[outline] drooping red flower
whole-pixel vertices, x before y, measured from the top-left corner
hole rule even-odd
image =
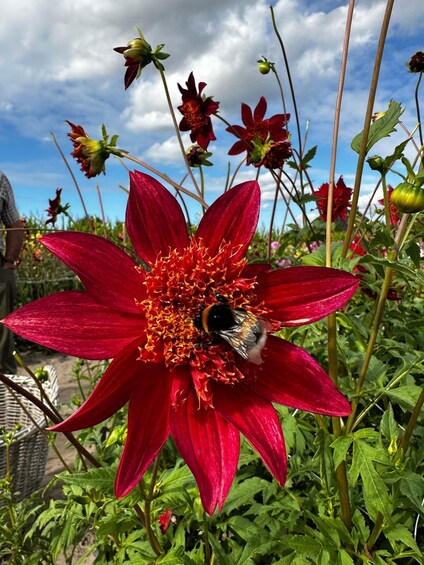
[[[211,97],[202,96],[202,92],[206,85],[204,82],[200,82],[197,90],[193,71],[186,82],[186,89],[179,84],[177,85],[182,95],[182,105],[177,108],[184,115],[179,125],[180,131],[190,131],[190,138],[193,143],[197,143],[203,150],[206,150],[210,141],[217,139],[213,131],[212,122],[210,116],[218,111],[219,106],[219,102],[213,101]]]
[[[288,134],[286,128],[290,115],[288,114],[277,114],[267,119],[265,117],[267,106],[267,100],[262,96],[259,101],[253,112],[247,104],[241,103],[241,115],[244,126],[236,125],[226,128],[226,131],[238,136],[239,140],[233,145],[229,151],[229,155],[236,155],[247,151],[247,165],[252,162],[251,154],[255,149],[255,145],[269,143],[275,143],[288,140]]]
[[[72,155],[81,166],[81,170],[87,178],[91,178],[105,172],[105,162],[109,157],[110,154],[114,153],[120,155],[119,151],[114,151],[118,135],[113,136],[110,142],[109,142],[105,127],[102,127],[103,139],[99,140],[94,140],[87,135],[84,129],[81,125],[76,125],[68,120],[65,121],[71,126],[71,131],[67,134],[73,143],[74,149]]]
[[[333,204],[331,221],[334,222],[339,218],[342,220],[346,220],[347,216],[346,217],[347,210],[350,206],[350,199],[352,195],[353,189],[347,187],[345,184],[342,176],[340,176],[334,187],[333,196]],[[320,213],[320,218],[325,221],[327,220],[327,208],[329,188],[329,183],[323,183],[315,193],[317,200],[317,206]]]
[[[194,236],[189,237],[183,213],[176,199],[155,179],[138,171],[130,174],[130,191],[125,222],[134,248],[149,270],[143,270],[123,251],[108,240],[88,233],[59,232],[42,235],[41,242],[77,274],[85,287],[86,291],[65,291],[40,299],[13,312],[3,323],[21,336],[70,355],[91,359],[114,358],[88,399],[68,419],[52,428],[56,431],[71,431],[93,426],[109,417],[129,401],[128,432],[116,479],[115,490],[118,497],[124,496],[137,484],[170,435],[195,477],[204,507],[209,514],[223,506],[234,477],[238,463],[240,434],[245,436],[281,485],[285,480],[287,463],[283,433],[273,402],[322,414],[343,416],[350,413],[350,405],[317,362],[304,349],[270,334],[258,360],[250,362],[223,340],[213,340],[197,326],[196,319],[203,308],[218,303],[223,296],[231,307],[247,315],[260,316],[268,333],[282,326],[296,326],[311,323],[342,307],[355,291],[358,283],[355,277],[343,271],[322,267],[296,267],[272,271],[269,265],[249,265],[243,257],[255,233],[260,209],[260,187],[255,181],[242,183],[223,194],[205,213]]]
[[[408,68],[409,72],[414,73],[420,73],[424,72],[424,53],[421,51],[417,51],[411,58],[407,63]]]
[[[390,221],[391,225],[397,224],[399,221],[399,216],[398,211],[391,201],[391,196],[394,190],[392,186],[388,184],[387,189],[387,194],[389,203],[389,207]],[[379,204],[384,207],[385,205],[384,198],[379,200],[378,201]]]

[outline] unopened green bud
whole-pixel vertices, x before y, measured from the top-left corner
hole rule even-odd
[[[403,182],[396,187],[391,195],[391,203],[400,211],[406,213],[416,213],[424,210],[424,189],[418,186],[415,186],[408,182]]]
[[[261,74],[265,75],[269,73],[271,69],[271,66],[269,62],[265,61],[264,61],[259,64],[258,69]]]

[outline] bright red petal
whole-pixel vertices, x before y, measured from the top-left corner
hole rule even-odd
[[[241,384],[232,387],[227,385],[217,384],[213,389],[214,403],[217,411],[240,431],[252,445],[259,454],[270,471],[279,483],[283,485],[286,477],[287,461],[284,439],[281,427],[276,411],[270,402],[262,397],[255,394],[252,390]]]
[[[146,364],[138,360],[140,341],[135,340],[120,352],[111,363],[93,391],[84,403],[70,416],[63,422],[51,427],[51,431],[66,432],[92,427],[110,417],[129,401],[132,389],[141,380],[145,379]]]
[[[137,383],[132,391],[129,405],[127,438],[116,477],[115,492],[117,497],[122,497],[135,487],[164,444],[170,434],[169,420],[171,401],[171,390],[172,378],[168,369],[162,364],[145,364],[142,375],[139,375]]]
[[[319,320],[340,308],[351,298],[358,286],[359,282],[357,278],[350,274],[340,270],[323,267],[292,267],[263,273],[258,276],[257,298],[259,302],[264,301],[266,307],[271,309],[269,317],[280,321],[286,326],[296,326],[310,323]]]
[[[256,371],[256,378],[249,379],[247,385],[258,394],[271,401],[291,407],[319,414],[337,416],[348,416],[351,412],[351,408],[347,399],[342,395],[321,366],[304,350],[282,339],[270,335],[262,355],[263,362]]]
[[[199,225],[196,235],[197,239],[203,238],[205,246],[209,248],[211,255],[217,254],[222,241],[231,242],[234,247],[241,246],[234,257],[234,261],[241,258],[244,254],[255,232],[259,216],[260,202],[260,189],[257,181],[249,181],[240,184],[230,189],[221,196],[208,208]]]
[[[145,293],[143,284],[144,274],[135,270],[136,265],[130,257],[110,241],[92,234],[68,231],[52,233],[42,236],[41,240],[42,244],[59,258],[78,275],[88,292],[95,301],[116,310],[133,313],[139,312],[134,299],[141,300]]]
[[[200,407],[193,388],[188,395],[186,401],[179,405],[171,414],[171,434],[178,450],[192,472],[197,482],[203,506],[208,513],[212,515],[217,505],[222,508],[235,475],[239,456],[239,433],[236,428],[211,409],[207,410]]]
[[[26,339],[67,354],[88,359],[106,359],[114,357],[129,343],[136,338],[144,335],[145,323],[141,315],[122,314],[97,303],[86,292],[72,291],[64,291],[29,303],[13,312],[2,322],[12,331]]]
[[[150,265],[155,262],[159,253],[166,257],[171,249],[177,249],[181,251],[188,245],[189,241],[186,223],[183,213],[175,197],[153,177],[138,171],[130,172],[130,193],[126,213],[126,220],[128,232],[135,249],[140,258]]]

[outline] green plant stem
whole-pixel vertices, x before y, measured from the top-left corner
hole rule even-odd
[[[160,452],[155,460],[153,467],[151,480],[150,484],[149,491],[145,498],[145,505],[144,509],[145,525],[148,538],[151,546],[156,555],[162,555],[164,551],[159,542],[152,528],[151,521],[151,502],[153,498],[156,481],[157,476],[159,468]]]
[[[418,94],[420,85],[422,78],[423,72],[420,72],[419,76],[415,90],[415,100],[417,117],[419,133],[421,148],[424,144],[423,140],[422,125],[421,126],[420,110],[419,99]],[[423,165],[423,160],[422,163]]]
[[[332,149],[329,179],[329,187],[327,207],[326,236],[326,266],[331,268],[332,264],[331,244],[332,246],[332,218],[334,187],[334,178],[336,166],[338,138],[339,131],[341,107],[345,79],[348,51],[355,0],[350,0],[347,16],[342,58],[336,103],[334,121],[332,143]],[[340,502],[342,520],[347,529],[350,530],[352,526],[351,512],[347,471],[344,460],[335,470]],[[338,381],[337,335],[337,324],[336,313],[334,312],[328,316],[328,352],[329,376],[337,387]],[[342,433],[340,417],[333,417],[332,422],[333,432],[335,437],[339,437]]]
[[[268,235],[267,248],[266,261],[268,262],[270,261],[271,253],[272,234],[275,217],[276,209],[278,200],[279,188],[277,181],[276,185],[273,204],[271,215],[269,230]],[[281,168],[279,174],[279,179],[281,179]]]
[[[122,156],[140,165],[161,178],[166,182],[172,186],[177,190],[180,191],[189,196],[201,204],[204,209],[208,207],[206,203],[202,197],[179,185],[175,182],[167,175],[159,171],[131,154],[126,153],[121,155]]]
[[[389,233],[390,231],[391,224],[390,211],[390,206],[388,196],[387,186],[386,179],[386,175],[384,174],[381,179],[382,181],[383,192],[384,202],[384,211],[386,226]]]
[[[370,338],[367,347],[359,376],[355,389],[355,396],[352,402],[352,412],[348,419],[346,426],[346,433],[350,433],[354,422],[361,394],[365,379],[371,360],[378,334],[381,321],[383,316],[386,299],[391,282],[393,269],[391,267],[387,267],[384,278],[380,295],[377,302],[375,315],[373,321]],[[407,229],[409,214],[403,214],[395,240],[394,248],[391,254],[391,259],[394,260],[397,256],[402,244]]]
[[[373,73],[370,87],[367,107],[364,120],[364,125],[355,176],[355,180],[350,213],[342,251],[342,257],[345,258],[352,240],[352,235],[357,211],[363,171],[367,150],[368,138],[378,81],[387,33],[390,21],[394,0],[387,0],[386,8],[384,16],[377,49]]]
[[[400,444],[400,448],[404,454],[405,453],[409,443],[410,438],[415,427],[420,413],[424,403],[424,386],[421,391],[420,395],[413,410],[407,425],[402,439]]]
[[[34,395],[5,375],[0,372],[0,381],[4,383],[8,387],[29,400],[43,412],[53,423],[57,424],[63,421],[39,399]],[[99,468],[101,465],[90,452],[89,453],[75,437],[71,432],[62,432],[68,440],[77,450],[80,455],[84,457],[95,467]]]
[[[379,512],[377,515],[372,531],[367,541],[366,546],[369,552],[372,549],[381,532],[384,520],[384,516]]]
[[[208,533],[209,533],[208,519],[205,512],[203,514],[203,525],[204,539],[205,547],[204,551],[205,557],[205,565],[211,565],[211,550],[209,541],[209,537]]]
[[[164,71],[163,69],[159,68],[160,75],[161,77],[165,92],[166,99],[176,134],[176,135],[180,148],[188,173],[192,181],[196,191],[199,196],[203,198],[203,196],[196,181],[189,163],[187,157],[176,118],[174,110],[170,96]]]

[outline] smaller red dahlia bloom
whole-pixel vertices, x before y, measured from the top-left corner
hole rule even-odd
[[[262,96],[259,101],[253,112],[247,104],[241,103],[241,114],[244,127],[239,125],[233,125],[225,129],[234,135],[238,136],[239,140],[232,146],[228,153],[230,155],[236,155],[247,151],[247,165],[255,161],[255,146],[269,144],[277,144],[277,142],[287,142],[288,138],[286,127],[290,117],[290,114],[277,114],[265,120],[265,116],[267,108],[267,100]],[[285,151],[288,148],[284,147]]]
[[[159,517],[159,521],[161,533],[165,534],[168,529],[172,519],[173,513],[172,509],[168,508],[162,512]]]
[[[57,216],[62,213],[66,213],[70,205],[68,203],[64,206],[61,205],[61,196],[62,188],[56,188],[56,197],[53,199],[49,199],[49,207],[46,211],[49,217],[45,223],[46,225],[50,223],[54,226],[57,220]]]
[[[217,112],[220,103],[215,101],[210,97],[202,96],[202,92],[206,85],[204,82],[200,82],[197,89],[193,72],[191,72],[186,83],[186,89],[179,84],[177,85],[182,95],[182,105],[177,108],[184,115],[179,125],[180,131],[190,131],[190,138],[193,143],[197,143],[203,150],[207,149],[209,142],[217,139],[213,131],[212,122],[210,116]]]
[[[346,214],[347,210],[350,206],[350,200],[353,190],[352,188],[348,188],[345,184],[341,175],[334,187],[332,214],[331,221],[334,222],[339,218],[342,220],[346,220]],[[327,208],[329,188],[329,183],[323,183],[317,191],[314,192],[317,199],[317,206],[320,213],[320,218],[325,221],[327,220]]]
[[[414,73],[420,73],[424,72],[424,53],[421,51],[417,51],[411,58],[407,64],[409,72]]]

